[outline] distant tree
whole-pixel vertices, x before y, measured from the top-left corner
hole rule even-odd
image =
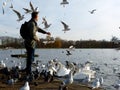
[[[55,38],[54,47],[57,48],[61,48],[62,44],[61,41],[62,40],[58,37]]]

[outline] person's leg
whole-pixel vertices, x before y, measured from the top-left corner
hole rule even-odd
[[[31,74],[31,67],[32,63],[34,60],[34,55],[35,49],[31,48],[32,47],[28,47],[26,48],[27,52],[27,59],[26,66],[27,74]]]

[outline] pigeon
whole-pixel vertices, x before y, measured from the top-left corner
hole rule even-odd
[[[46,19],[44,17],[42,18],[43,20],[42,25],[43,23],[45,27],[43,28],[45,29],[49,28],[51,25],[52,24],[48,24]]]
[[[63,23],[64,29],[63,28],[64,34],[65,32],[70,30],[69,26],[65,23],[62,21],[61,20],[62,25]]]
[[[24,86],[19,89],[21,90],[30,90],[30,87],[28,81],[27,83],[26,81]]]
[[[93,11],[88,11],[92,14],[95,14],[93,13],[97,10],[95,9],[91,10]]]
[[[18,21],[20,21],[24,19],[24,15],[20,15],[22,14],[17,11],[13,9],[13,11],[17,14],[18,18],[17,22]]]
[[[64,8],[65,6],[65,4],[69,4],[70,3],[66,0],[64,0],[59,4],[63,5]]]

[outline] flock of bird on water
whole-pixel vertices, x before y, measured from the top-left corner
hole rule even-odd
[[[22,77],[21,72],[23,73],[23,71],[25,67],[23,65],[22,67],[22,62],[16,63],[15,61],[11,61],[11,63],[14,63],[14,67],[13,65],[12,68],[8,68],[2,59],[0,62],[0,66],[1,70],[0,71],[8,79],[4,82],[9,85],[13,85],[18,82],[20,81],[24,81],[25,83],[25,85],[18,90],[30,90],[29,82],[32,82],[34,80],[38,80],[40,77],[44,79],[45,82],[51,83],[55,78],[61,81],[60,86],[59,84],[58,90],[68,90],[68,85],[73,84],[71,83],[76,83],[76,84],[80,83],[84,85],[84,84],[88,86],[88,88],[93,89],[100,88],[102,86],[103,82],[103,77],[96,78],[95,75],[96,71],[92,70],[91,67],[92,62],[88,61],[83,64],[78,64],[74,62],[67,61],[66,60],[64,65],[62,62],[61,62],[56,58],[54,59],[49,61],[45,64],[41,62],[43,61],[37,60],[35,61],[32,66],[32,75],[28,76],[26,76]],[[39,85],[39,82],[34,82],[34,85],[37,86]],[[4,81],[4,77],[0,79],[2,80],[3,79]],[[5,59],[9,61],[7,58]]]
[[[98,89],[107,90],[113,90],[111,89],[110,89],[109,88],[104,82],[107,76],[110,76],[108,74],[108,72],[106,75],[102,69],[103,66],[103,68],[105,67],[112,68],[113,70],[112,72],[117,74],[118,78],[120,78],[119,72],[118,74],[117,72],[118,68],[116,67],[113,68],[112,66],[105,63],[103,65],[99,66],[100,65],[96,63],[96,64],[92,61],[89,60],[83,63],[77,63],[73,61],[61,61],[56,58],[55,58],[44,63],[40,60],[35,60],[33,64],[32,65],[32,75],[30,76],[23,76],[21,75],[25,72],[24,71],[25,66],[23,64],[25,63],[24,59],[23,62],[20,58],[20,61],[10,60],[7,58],[5,59],[0,61],[0,73],[1,73],[5,76],[1,78],[2,81],[3,79],[5,83],[9,85],[13,85],[17,83],[18,82],[20,82],[24,81],[25,83],[25,85],[18,90],[30,90],[30,85],[32,81],[33,81],[32,85],[36,86],[40,85],[40,83],[35,81],[36,80],[42,79],[43,80],[46,82],[50,83],[56,79],[62,82],[59,85],[58,90],[68,90],[68,86],[72,84],[80,84],[84,85],[88,88],[94,90]],[[63,50],[62,52],[64,55],[65,53],[68,58],[74,53],[75,50],[75,48],[74,46],[70,46],[67,50],[66,48],[66,54]],[[120,83],[118,80],[118,82],[112,85],[111,85],[113,89],[114,90],[119,90],[120,88]],[[8,63],[12,65],[12,67],[7,67],[6,63]],[[118,58],[113,58],[113,61],[116,61],[117,59]],[[7,80],[5,79],[7,76]],[[106,76],[104,76],[105,74]],[[107,87],[108,89],[106,89]]]

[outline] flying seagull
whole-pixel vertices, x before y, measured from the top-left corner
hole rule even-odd
[[[70,3],[66,0],[64,0],[59,4],[63,5],[64,8],[65,6],[65,4],[69,4]]]
[[[18,21],[20,21],[24,19],[24,15],[21,15],[21,13],[13,9],[13,11],[17,14],[18,18],[17,22]]]
[[[90,11],[89,10],[90,14],[95,14],[93,13],[97,10],[96,9],[92,9],[94,10]]]
[[[37,12],[38,11],[38,7],[34,8],[32,2],[29,3],[31,9],[23,8],[26,12],[25,11],[26,15],[28,13]]]
[[[64,34],[65,32],[70,30],[69,26],[65,23],[62,21],[61,20],[62,25],[63,23],[64,29],[63,28]]]
[[[4,14],[5,13],[4,8],[3,6],[2,8],[2,13]]]
[[[25,8],[23,8],[26,12],[25,11],[26,15],[28,13],[32,13],[32,10]]]
[[[45,29],[49,28],[51,25],[52,24],[48,24],[46,19],[44,17],[42,18],[43,20],[42,25],[43,23],[45,27],[43,28]]]
[[[4,9],[6,5],[6,2],[3,2],[2,7],[2,13],[5,14],[5,10]]]
[[[30,2],[30,5],[32,12],[38,12],[38,7],[34,8],[32,2]]]

